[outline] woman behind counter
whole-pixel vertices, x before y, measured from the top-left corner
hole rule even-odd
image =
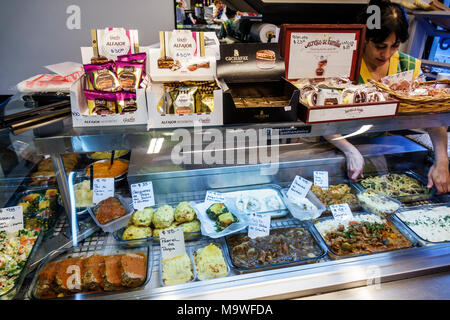
[[[370,78],[378,81],[385,76],[414,69],[413,76],[415,77],[419,76],[421,61],[403,53],[398,51],[400,44],[407,41],[409,36],[408,29],[409,25],[405,11],[400,5],[392,3],[388,0],[371,0],[369,5],[376,5],[380,7],[381,11],[381,29],[371,29],[367,28],[359,81],[361,83],[366,83]],[[435,186],[439,193],[447,193],[450,189],[449,164],[447,149],[447,127],[435,127],[425,129],[428,133],[432,142],[435,155],[434,163],[431,167],[428,174],[428,188]],[[331,135],[324,138],[343,152],[346,158],[348,175],[350,179],[355,181],[359,177],[363,177],[364,160],[358,149],[345,139],[339,139],[342,135]],[[363,23],[366,23],[369,15],[362,15],[365,19]]]

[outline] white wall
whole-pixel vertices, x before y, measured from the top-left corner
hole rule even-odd
[[[0,94],[16,94],[15,84],[33,75],[49,72],[42,66],[67,61],[81,62],[80,46],[90,46],[92,28],[118,27],[138,29],[140,45],[149,45],[159,41],[158,30],[171,30],[175,27],[174,16],[174,5],[173,0],[13,0],[0,0]],[[80,10],[79,29],[72,29],[67,28],[67,22],[73,22],[66,10],[71,5],[79,6]]]

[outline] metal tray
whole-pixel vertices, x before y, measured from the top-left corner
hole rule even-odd
[[[83,172],[89,178],[91,177],[86,173],[89,172],[91,165],[92,167],[95,163],[99,163],[108,162],[111,160],[100,160],[93,162],[86,167]],[[128,170],[123,173],[117,176],[110,178],[114,178],[116,183],[121,181],[127,176]],[[123,159],[117,159],[124,162],[127,162],[129,165],[129,160]],[[95,174],[94,175],[95,177]]]
[[[221,278],[228,276],[230,273],[230,268],[229,263],[228,263],[226,258],[224,246],[221,242],[212,240],[208,241],[207,241],[200,243],[199,243],[189,248],[191,259],[194,265],[194,269],[196,272],[196,279],[199,281],[205,281],[214,279]],[[224,259],[227,270],[226,274],[222,276],[209,279],[205,279],[203,280],[198,278],[197,266],[195,263],[195,255],[197,250],[204,247],[208,246],[211,243],[215,245],[220,248],[221,251]]]
[[[239,195],[243,195],[246,193],[254,197],[258,198],[259,201],[263,202],[265,196],[260,196],[260,193],[264,190],[270,190],[269,192],[276,196],[280,204],[280,208],[275,210],[267,208],[265,203],[261,210],[254,212],[260,214],[270,214],[271,218],[280,218],[286,216],[289,212],[285,204],[282,199],[281,190],[282,189],[280,186],[273,184],[269,184],[267,185],[249,186],[232,188],[214,189],[213,191],[222,193],[227,197],[233,198]],[[242,214],[247,214],[251,213],[240,209],[236,199],[236,206]]]
[[[442,206],[448,208],[450,213],[450,203],[440,203],[438,204],[433,204],[414,207],[411,207],[403,208],[396,213],[396,214],[391,217],[391,219],[401,225],[405,228],[414,236],[415,236],[421,245],[431,245],[450,242],[450,239],[445,241],[431,241],[424,238],[420,235],[401,218],[398,214],[398,213],[405,212],[413,210],[421,209],[425,210],[435,208],[433,207],[438,207]]]
[[[153,263],[153,253],[151,249],[151,245],[132,246],[114,245],[105,245],[100,248],[96,247],[93,251],[91,246],[83,246],[66,249],[55,250],[45,256],[34,275],[30,287],[28,294],[32,299],[47,299],[38,296],[36,292],[36,287],[39,277],[39,273],[46,264],[54,261],[58,261],[73,257],[88,257],[94,254],[98,254],[102,256],[106,256],[119,254],[136,253],[142,253],[146,254],[147,262],[146,278],[142,284],[135,288],[127,288],[114,291],[88,292],[77,293],[71,296],[50,298],[48,299],[55,299],[59,300],[63,299],[68,300],[75,300],[86,299],[92,297],[97,297],[106,296],[123,292],[129,292],[141,290],[143,288],[147,285],[151,278]]]
[[[357,257],[386,252],[390,252],[416,247],[418,244],[417,240],[410,234],[408,230],[400,225],[394,223],[388,219],[385,219],[392,229],[408,240],[412,244],[406,247],[388,250],[383,250],[372,252],[358,254],[344,255],[339,255],[333,252],[322,235],[316,227],[316,223],[335,219],[332,217],[327,217],[325,218],[317,219],[312,225],[312,232],[318,237],[320,237],[322,243],[326,246],[328,255],[331,259],[336,260],[354,257]],[[367,213],[358,213],[354,216],[361,215],[367,215]]]
[[[97,219],[95,214],[95,210],[97,206],[91,207],[88,208],[88,211],[91,217],[94,221],[98,227],[99,227],[105,232],[113,232],[127,225],[128,222],[131,217],[131,214],[134,212],[132,206],[129,201],[128,201],[121,196],[117,194],[114,197],[118,198],[126,210],[126,214],[123,216],[113,220],[105,224],[103,224],[99,223]]]
[[[137,239],[123,239],[123,234],[125,230],[125,226],[113,232],[113,236],[115,240],[122,243],[133,244],[143,243],[148,241],[152,241],[159,244],[160,240],[158,236],[155,236]],[[184,237],[185,241],[191,241],[198,240],[202,235],[201,230],[194,232],[185,232]],[[150,207],[155,210],[159,207],[166,204],[171,206],[175,209],[176,207],[181,201],[177,202],[162,203],[158,205]],[[189,201],[190,205],[195,209],[195,203],[199,202]],[[133,213],[136,211],[134,209]]]
[[[0,294],[0,300],[10,300],[14,299],[17,294],[18,294],[27,274],[30,272],[29,268],[32,261],[34,261],[34,257],[45,235],[45,232],[39,232],[38,236],[21,271],[16,280],[15,284],[12,288],[5,292]]]
[[[278,223],[271,224],[271,229],[276,229],[295,228],[300,227],[307,231],[313,240],[314,244],[319,251],[319,253],[317,256],[309,258],[302,258],[297,260],[285,262],[249,267],[241,267],[234,264],[231,255],[231,250],[229,246],[228,237],[225,238],[226,246],[224,246],[227,260],[232,269],[239,273],[246,273],[265,270],[275,269],[284,267],[288,267],[305,264],[318,262],[318,261],[326,256],[326,252],[325,248],[323,244],[321,244],[321,239],[317,235],[312,232],[311,227],[311,223],[307,221],[299,221],[292,219],[288,220],[282,221]]]
[[[396,199],[402,202],[402,203],[406,203],[425,200],[432,198],[436,192],[436,190],[434,187],[427,193],[422,193],[413,195],[397,196],[390,196]],[[376,173],[371,173],[365,174],[365,177],[379,176],[390,173],[395,174],[403,174],[415,179],[419,182],[426,187],[427,183],[427,179],[418,174],[411,170],[405,171],[396,171]],[[360,191],[363,191],[365,188],[361,184],[359,180],[357,183],[353,182],[354,187]]]
[[[107,158],[94,158],[90,155],[94,152],[89,152],[91,153],[86,153],[86,157],[89,159],[97,161],[98,160],[110,160],[110,156]],[[130,154],[130,150],[126,150],[128,151],[124,154],[119,156],[115,155],[114,159],[117,159],[122,158]],[[104,151],[107,152],[112,152],[110,151]],[[117,151],[119,150],[114,150]]]
[[[168,285],[164,284],[163,279],[162,272],[163,268],[162,261],[163,260],[161,255],[160,254],[159,269],[160,279],[160,283],[162,287],[173,286],[174,286],[182,284],[194,282],[197,278],[197,276],[195,268],[195,264],[191,255],[187,252],[186,253],[190,260],[192,269],[193,277],[190,281],[185,282],[181,283]]]

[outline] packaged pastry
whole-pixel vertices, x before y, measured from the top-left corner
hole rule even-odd
[[[138,30],[119,28],[105,28],[103,29],[91,29],[93,52],[94,56],[103,56],[108,59],[117,60],[118,56],[139,53]]]
[[[197,113],[210,113],[214,111],[214,96],[212,92],[205,92],[200,94],[201,100],[199,105],[197,105],[196,110]]]
[[[108,62],[108,59],[104,56],[93,56],[91,59],[91,64],[102,64]]]
[[[128,92],[118,92],[117,94],[116,92],[118,114],[119,113],[131,113],[136,111],[137,109],[136,93]]]
[[[143,67],[142,63],[133,62],[117,61],[116,66],[117,77],[121,86],[122,90],[135,92],[139,86],[142,75]]]
[[[95,90],[111,92],[115,92],[120,90],[120,84],[118,79],[114,71],[114,66],[113,62],[107,62],[100,64],[88,64],[84,65],[84,69],[88,80],[88,87],[90,90],[95,89]]]
[[[336,89],[332,88],[319,88],[317,94],[317,100],[316,104],[319,105],[333,105],[340,104],[341,96],[340,92]]]
[[[84,93],[87,100],[88,108],[90,115],[103,115],[112,114],[116,113],[116,94],[109,92],[101,92],[90,90],[84,90]]]
[[[140,53],[138,53],[123,55],[117,57],[117,61],[120,62],[120,61],[127,62],[131,62],[144,63],[146,60],[146,53],[144,52]]]
[[[197,96],[197,91],[199,89],[195,86],[188,87],[183,87],[174,90],[170,92],[170,95],[174,109],[176,114],[186,114],[195,113],[195,109]]]

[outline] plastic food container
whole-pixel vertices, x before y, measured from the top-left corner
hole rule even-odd
[[[283,234],[285,234],[291,230],[293,231],[297,228],[301,228],[306,234],[306,239],[309,241],[304,243],[304,245],[311,245],[315,252],[309,256],[307,255],[287,261],[276,263],[268,263],[256,266],[249,266],[247,267],[237,264],[233,258],[233,254],[231,246],[231,237],[235,237],[236,235],[226,237],[226,255],[229,265],[235,270],[240,273],[245,273],[263,270],[274,269],[284,267],[317,262],[319,259],[323,258],[326,254],[325,246],[321,242],[320,237],[319,237],[311,231],[311,227],[309,222],[301,222],[292,220],[286,228],[286,226],[274,228],[271,228],[271,235],[273,234],[273,230],[282,230]]]
[[[419,201],[427,200],[433,197],[436,192],[434,187],[428,191],[430,192],[426,192],[408,195],[396,196],[391,195],[391,197],[397,199],[403,203],[407,203]],[[395,174],[402,174],[414,179],[418,181],[422,186],[426,188],[427,182],[428,180],[411,170],[406,171],[397,171],[381,173],[373,173],[365,174],[365,177],[368,178],[376,176],[381,176],[388,173]],[[356,183],[353,183],[356,188],[360,191],[362,191],[367,188],[364,188],[361,183],[362,179]],[[383,190],[375,190],[378,191],[383,193]],[[370,188],[374,189],[373,187]]]
[[[141,253],[146,255],[146,278],[142,284],[134,288],[126,288],[117,290],[109,291],[92,292],[86,291],[72,295],[59,298],[53,296],[52,299],[65,299],[72,300],[87,299],[93,297],[100,297],[118,293],[136,291],[141,289],[147,285],[151,278],[151,274],[153,263],[153,254],[151,249],[151,245],[132,246],[114,245],[106,245],[101,248],[96,247],[94,251],[90,246],[83,246],[67,249],[55,250],[44,257],[37,270],[32,280],[29,291],[29,296],[33,299],[47,299],[38,295],[37,288],[39,277],[39,273],[48,263],[63,260],[74,257],[89,257],[95,254],[103,256],[108,256],[135,253]]]
[[[413,207],[403,208],[390,218],[396,221],[404,227],[409,230],[411,234],[415,236],[422,245],[430,245],[450,242],[450,233],[446,239],[447,240],[439,241],[434,241],[428,240],[429,237],[424,233],[428,230],[433,230],[434,228],[429,224],[421,224],[423,229],[417,228],[410,224],[406,218],[406,217],[410,211],[421,210],[427,212],[424,214],[429,214],[434,209],[440,207],[447,208],[450,216],[450,203],[445,203],[443,204],[438,204],[428,205],[417,207]]]
[[[309,201],[315,208],[309,208],[300,206],[292,202],[287,195],[289,188],[281,189],[283,200],[291,213],[293,217],[301,221],[315,219],[321,216],[326,209],[326,208],[314,194],[311,189],[307,194],[305,199]]]
[[[197,277],[195,269],[195,265],[193,261],[192,257],[187,251],[186,254],[188,257],[191,264],[192,277],[191,280],[175,284],[165,284],[163,280],[163,260],[161,254],[160,257],[160,264],[159,268],[160,272],[160,282],[161,286],[170,286],[183,284],[193,282],[195,281]]]
[[[131,201],[130,199],[126,200],[121,195],[114,195],[121,203],[125,207],[126,211],[125,215],[119,218],[113,220],[105,224],[99,223],[94,213],[97,207],[98,206],[90,207],[88,208],[88,212],[96,224],[98,226],[105,232],[113,232],[126,226],[131,217],[131,216],[134,211],[132,207]]]
[[[371,189],[365,189],[364,191],[357,193],[357,197],[362,207],[365,211],[379,215],[383,217],[386,216],[390,216],[400,209],[402,205],[401,202],[382,193]],[[382,208],[375,205],[371,205],[365,198],[364,200],[364,195],[368,193],[374,193],[378,199],[386,204],[391,206],[391,208],[387,208],[383,210]]]
[[[327,247],[328,254],[331,258],[335,260],[345,258],[356,257],[385,252],[397,251],[398,250],[415,247],[418,244],[416,239],[408,232],[409,231],[401,226],[395,225],[390,221],[373,214],[359,213],[361,214],[354,214],[354,218],[364,218],[364,216],[372,216],[383,221],[390,226],[396,235],[405,239],[409,241],[409,245],[399,248],[392,249],[388,250],[379,250],[371,252],[356,254],[341,255],[334,252],[329,245],[325,239],[326,233],[322,234],[319,229],[318,226],[319,223],[324,223],[334,224],[336,227],[343,222],[335,221],[333,217],[329,217],[323,218],[317,220],[313,223],[313,227],[311,231],[316,234]]]
[[[124,239],[123,234],[126,228],[124,227],[113,232],[113,235],[116,240],[122,243],[133,244],[144,243],[142,242],[153,241],[159,243],[160,240],[158,236],[147,237],[143,238],[135,239]],[[185,241],[191,241],[198,240],[202,235],[201,230],[194,232],[184,232],[184,237]],[[151,208],[156,211],[157,208],[161,206],[166,204],[171,206],[175,209],[180,202],[174,202],[170,203],[160,204],[156,206],[152,206]],[[195,206],[198,202],[192,201],[188,203],[195,209]],[[133,210],[133,214],[134,212],[137,210]]]
[[[286,216],[288,214],[288,210],[282,199],[281,191],[281,187],[273,184],[269,185],[253,187],[243,187],[222,189],[214,190],[221,193],[226,197],[234,199],[237,209],[243,214],[249,214],[253,212],[260,214],[268,214],[273,218],[278,218]],[[253,204],[253,209],[250,208]]]
[[[206,241],[204,242],[196,245],[190,248],[190,252],[191,258],[194,264],[194,269],[196,272],[196,279],[199,281],[203,281],[221,278],[228,276],[230,272],[230,268],[228,263],[226,257],[224,246],[220,242],[216,241]],[[200,279],[199,276],[198,271],[199,269],[195,262],[196,255],[198,250],[205,247],[209,245],[209,244],[213,244],[219,248],[221,250],[227,271],[224,275],[216,277],[209,279]]]
[[[18,294],[21,287],[27,274],[28,274],[31,261],[33,261],[35,255],[43,239],[45,234],[44,232],[40,232],[37,237],[36,240],[20,273],[16,279],[15,284],[12,288],[7,291],[0,294],[0,300],[10,300],[14,299],[17,294]]]

